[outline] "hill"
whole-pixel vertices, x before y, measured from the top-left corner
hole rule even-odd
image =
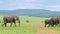
[[[60,16],[60,12],[55,11],[57,12],[48,10],[40,9],[18,9],[16,10],[0,10],[0,15],[11,15],[24,16]]]

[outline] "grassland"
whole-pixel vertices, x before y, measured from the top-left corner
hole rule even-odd
[[[46,29],[41,26],[44,26],[44,22],[46,19],[50,19],[48,18],[44,17],[46,18],[42,17],[35,17],[29,16],[31,17],[27,16],[20,16],[20,19],[21,23],[19,28],[18,23],[17,24],[16,28],[13,23],[13,26],[11,28],[9,23],[8,25],[7,23],[7,27],[2,27],[1,25],[3,22],[2,23],[3,19],[2,21],[3,17],[4,16],[0,16],[0,22],[1,20],[0,27],[0,33],[3,34],[36,34],[37,32],[37,31],[34,27],[34,25],[36,25],[40,27],[44,32],[44,34],[48,34],[48,32],[44,30]],[[56,31],[58,34],[60,34],[60,27],[48,27],[48,29]],[[29,23],[26,22],[26,20],[29,20]]]

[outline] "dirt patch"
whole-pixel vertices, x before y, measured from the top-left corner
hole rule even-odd
[[[37,30],[37,34],[44,34],[43,30],[41,30],[39,26],[35,26],[33,27]]]
[[[58,34],[53,30],[49,30],[51,29],[45,28],[44,26],[40,26],[45,29],[43,30],[38,26],[36,25],[33,27],[37,30],[37,34],[44,34],[44,30],[48,32],[48,34]]]
[[[50,30],[47,28],[45,28],[49,34],[57,34],[54,30]]]
[[[57,34],[57,32],[53,30],[51,30],[46,27],[43,26],[45,25],[42,25],[43,29],[44,27],[45,29],[48,33],[49,34]]]

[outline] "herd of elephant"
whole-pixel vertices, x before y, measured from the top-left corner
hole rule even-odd
[[[1,25],[6,27],[7,25],[7,23],[11,23],[10,25],[11,27],[13,22],[16,27],[16,21],[18,21],[20,27],[20,20],[18,16],[4,16],[3,18],[3,22],[5,22]],[[56,26],[60,25],[60,18],[58,17],[52,17],[52,18],[45,20],[45,28],[48,24],[48,27],[53,26],[51,27]],[[29,22],[27,19],[26,22]]]
[[[60,24],[60,18],[58,17],[52,17],[52,18],[45,20],[45,28],[47,25],[47,23],[49,28],[51,25],[51,27],[55,26],[59,26]]]

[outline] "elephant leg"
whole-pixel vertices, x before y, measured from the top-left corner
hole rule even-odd
[[[15,25],[16,28],[16,23],[14,23]]]
[[[20,19],[18,17],[17,21],[18,19],[19,27],[20,25]]]
[[[16,28],[16,22],[14,20],[14,24]]]
[[[60,27],[60,22],[59,25]]]
[[[45,22],[45,28],[47,24]]]
[[[55,24],[51,24],[52,28],[54,25]]]
[[[19,22],[19,27],[20,25],[20,20]]]
[[[50,27],[50,24],[47,26]]]
[[[10,26],[11,28],[12,26],[12,22]]]
[[[7,24],[7,23],[4,23],[6,28]]]
[[[58,23],[56,25],[58,28]]]

